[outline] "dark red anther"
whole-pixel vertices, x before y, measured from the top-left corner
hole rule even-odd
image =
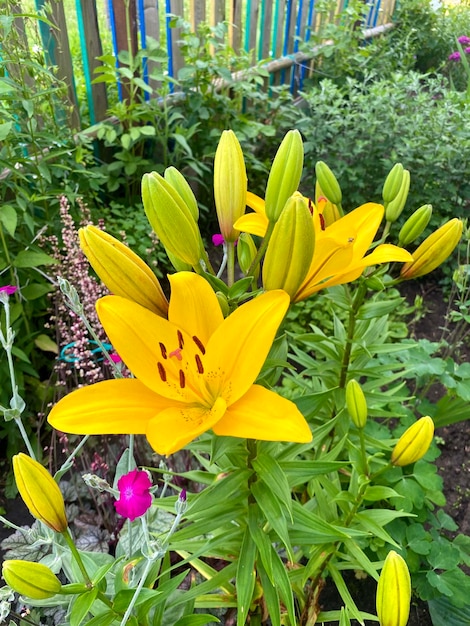
[[[204,370],[202,362],[199,356],[196,353],[195,358],[198,372],[201,374],[205,371]]]
[[[203,355],[205,354],[205,348],[203,344],[200,339],[196,336],[191,337]]]
[[[177,333],[178,342],[180,350],[181,349],[183,349],[184,345],[183,335],[182,334],[180,330],[178,330]]]
[[[167,359],[167,352],[166,348],[164,344],[160,342],[159,345],[163,359]]]
[[[321,229],[323,232],[326,228],[325,220],[323,215],[321,214],[319,214],[319,216]]]
[[[179,370],[179,377],[180,387],[183,389],[185,386],[185,376],[183,370]]]
[[[163,365],[159,362],[157,364],[158,370],[160,377],[163,382],[166,382],[167,378],[166,373],[166,371]]]

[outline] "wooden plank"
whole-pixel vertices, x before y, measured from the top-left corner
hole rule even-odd
[[[137,52],[138,47],[137,26],[137,21],[136,0],[112,0],[112,9],[114,14],[115,34],[115,43],[118,55],[122,51],[128,51],[134,56]],[[122,100],[129,100],[129,82],[121,78]],[[129,25],[129,41],[127,30]]]
[[[190,0],[189,4],[190,20],[191,28],[193,32],[197,32],[198,27],[200,23],[206,21],[206,8],[204,0]]]
[[[263,60],[271,57],[272,31],[273,9],[273,0],[262,0],[261,12],[260,35],[260,40],[258,48],[258,59]]]
[[[259,0],[250,0],[247,4],[245,27],[245,50],[249,52],[253,51],[255,55],[256,53],[257,31],[258,27],[259,5]],[[255,56],[253,56],[253,61],[255,60]]]
[[[90,122],[92,124],[105,119],[108,105],[106,87],[105,83],[93,83],[93,78],[96,78],[95,69],[102,64],[96,59],[103,54],[101,41],[98,24],[98,17],[96,3],[88,0],[79,0],[78,9],[79,27],[81,38],[82,52],[90,115]]]
[[[161,27],[160,22],[160,17],[157,2],[157,0],[143,0],[143,16],[145,27],[145,32],[146,38],[149,37],[158,42],[160,42],[160,31]],[[161,86],[161,82],[150,77],[153,72],[158,73],[158,64],[150,60],[147,62],[148,84],[155,90]]]
[[[243,30],[242,25],[242,0],[231,0],[229,7],[229,42],[232,47],[237,53],[241,51],[242,35]]]
[[[172,71],[172,75],[177,78],[179,69],[183,67],[184,61],[178,41],[181,39],[182,33],[182,28],[171,28],[171,49]],[[184,17],[184,4],[183,0],[170,0],[170,13],[179,17]]]
[[[34,83],[34,79],[29,72],[24,70],[20,61],[19,63],[8,63],[7,68],[8,74],[19,81],[24,83],[27,87],[32,87]],[[16,32],[20,48],[26,52],[29,50],[28,40],[26,35],[25,24],[22,17],[14,17],[13,26]],[[10,9],[12,15],[17,15],[23,13],[21,6],[19,2],[13,2]],[[7,42],[3,42],[2,47],[9,44]],[[8,51],[6,51],[6,56],[8,57]]]
[[[214,26],[225,21],[226,17],[225,10],[225,0],[213,0],[210,4],[211,8],[211,18],[210,25]]]
[[[273,29],[271,50],[274,58],[278,58],[282,56],[283,52],[283,36],[284,20],[286,0],[275,0]]]

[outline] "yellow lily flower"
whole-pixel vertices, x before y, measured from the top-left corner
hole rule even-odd
[[[98,301],[97,308],[100,319],[113,345],[136,378],[103,381],[74,391],[56,404],[48,418],[52,426],[62,431],[79,434],[145,434],[156,453],[168,455],[182,448],[196,437],[210,429],[219,435],[277,441],[310,442],[311,434],[308,425],[294,403],[259,385],[253,384],[269,352],[277,330],[289,306],[289,296],[280,289],[268,292],[242,305],[224,320],[215,294],[204,278],[189,272],[179,272],[169,277],[171,288],[168,321],[136,303],[117,296],[106,296]]]
[[[316,238],[314,254],[307,276],[294,297],[293,302],[304,300],[314,293],[327,287],[351,282],[359,277],[366,267],[393,261],[405,262],[410,260],[411,256],[407,251],[392,244],[380,244],[369,254],[365,256],[376,235],[384,214],[384,206],[374,203],[366,203],[334,222],[323,230],[316,230]]]
[[[380,244],[369,255],[365,256],[376,235],[384,214],[384,206],[373,203],[366,203],[328,225],[322,217],[322,209],[326,207],[323,201],[317,208],[313,205],[313,217],[315,236],[315,247],[312,261],[306,277],[293,298],[293,302],[304,300],[314,293],[327,287],[351,282],[359,277],[366,267],[393,261],[404,262],[412,262],[412,256],[404,249],[391,244]],[[235,223],[235,228],[263,237],[266,232],[268,222],[264,209],[264,200],[249,192],[247,196],[247,204],[255,212],[246,214]]]

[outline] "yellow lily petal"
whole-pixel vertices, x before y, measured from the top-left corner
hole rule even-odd
[[[237,401],[250,387],[258,375],[271,347],[278,328],[288,308],[290,300],[286,292],[278,289],[263,294],[234,311],[214,333],[207,346],[204,377],[213,397],[222,395],[229,406]]]
[[[305,443],[311,441],[312,437],[310,429],[304,417],[293,403],[271,391],[254,384],[247,393],[238,401],[230,406],[223,417],[212,428],[217,435],[222,435],[273,441],[287,441]]]
[[[161,412],[148,423],[146,435],[150,444],[157,453],[167,455],[174,453],[198,436],[211,428],[219,421],[226,411],[226,403],[222,398],[218,398],[212,407],[208,409],[200,407],[169,408]]]
[[[254,194],[251,192],[247,192],[246,205],[253,209],[254,213],[248,213],[243,215],[235,222],[234,226],[237,230],[255,235],[261,237],[265,235],[269,222],[265,212],[265,200]]]
[[[136,379],[120,379],[100,382],[74,391],[63,398],[53,407],[48,417],[49,423],[58,430],[75,434],[142,434],[146,432],[148,422],[162,409],[168,407],[168,400],[157,395]]]
[[[179,272],[168,277],[171,285],[171,300],[168,316],[172,323],[184,330],[191,336],[196,335],[205,346],[210,337],[216,329],[223,322],[224,318],[214,291],[206,280],[197,274],[186,272]]]
[[[106,296],[97,302],[98,315],[115,349],[132,372],[143,384],[156,393],[175,402],[194,402],[199,403],[207,398],[202,397],[196,379],[199,375],[196,356],[200,349],[194,339],[175,325],[135,303],[117,296]]]

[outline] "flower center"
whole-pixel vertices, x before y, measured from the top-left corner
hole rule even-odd
[[[206,352],[205,347],[201,340],[195,335],[191,337],[198,351],[190,350],[186,352],[193,352],[189,359],[185,358],[184,351],[185,344],[182,332],[178,329],[176,340],[178,347],[169,351],[164,343],[159,342],[159,346],[162,360],[157,362],[157,367],[160,378],[163,382],[176,382],[180,389],[186,389],[188,369],[196,374],[204,374],[204,367],[202,358]]]

